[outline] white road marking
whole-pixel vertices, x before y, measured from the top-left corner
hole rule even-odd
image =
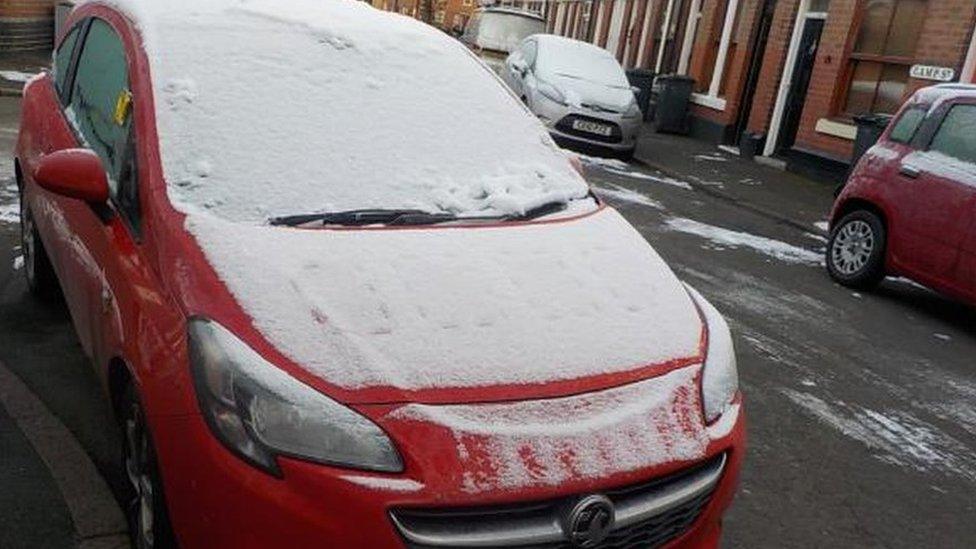
[[[88,456],[70,432],[45,406],[15,374],[0,361],[0,403],[14,420],[20,430],[46,465],[60,492],[71,516],[77,537],[81,540],[81,547],[128,547],[127,525],[123,514],[107,485]]]

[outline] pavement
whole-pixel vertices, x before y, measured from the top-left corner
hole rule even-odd
[[[822,269],[823,223],[832,200],[832,187],[750,162],[691,139],[648,134],[641,140],[635,164],[584,157],[587,175],[596,192],[621,211],[682,278],[707,296],[729,319],[738,351],[741,386],[746,395],[749,447],[738,496],[725,520],[723,546],[736,548],[903,547],[969,547],[976,535],[976,467],[976,311],[903,279],[888,279],[875,292],[854,292],[833,283]],[[15,209],[16,195],[9,189],[10,156],[17,116],[17,99],[0,98],[0,449],[0,547],[74,547],[98,542],[119,543],[119,532],[85,538],[82,532],[101,522],[86,520],[79,510],[104,508],[106,492],[118,500],[124,482],[119,467],[119,436],[92,370],[78,343],[63,304],[43,304],[29,297],[18,262],[18,226],[2,213]],[[100,479],[99,488],[81,492],[65,482],[62,461],[68,461],[91,482],[92,470]],[[45,444],[39,433],[59,433],[61,444]],[[25,409],[33,411],[47,427],[40,431]]]

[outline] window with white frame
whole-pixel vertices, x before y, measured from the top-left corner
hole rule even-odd
[[[728,62],[734,54],[733,34],[740,9],[741,0],[694,0],[690,12],[682,54],[682,61],[679,68],[686,72],[691,66],[691,76],[696,80],[694,102],[721,110],[725,109],[725,101],[721,98],[723,91],[723,80]],[[702,25],[700,19],[711,2],[712,6],[712,25]]]

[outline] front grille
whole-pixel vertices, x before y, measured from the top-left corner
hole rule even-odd
[[[416,549],[467,548],[574,549],[561,526],[566,510],[579,500],[581,496],[527,504],[487,508],[447,509],[438,510],[400,509],[391,513],[394,522],[409,547]],[[613,502],[617,515],[614,530],[594,549],[644,549],[660,546],[676,538],[690,528],[710,500],[724,470],[727,457],[723,454],[697,467],[646,483],[605,492],[605,496]]]
[[[565,134],[575,136],[593,141],[608,143],[619,143],[623,141],[623,133],[621,127],[614,122],[598,118],[574,114],[570,114],[562,118],[556,125],[556,129]],[[597,123],[611,127],[611,134],[606,136],[574,129],[573,122],[577,120],[582,120]]]

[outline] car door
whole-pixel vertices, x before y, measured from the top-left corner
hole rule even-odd
[[[897,222],[904,225],[903,232],[907,237],[901,261],[904,267],[921,280],[955,293],[963,292],[972,283],[963,280],[962,249],[968,233],[971,229],[973,213],[976,202],[976,103],[964,100],[946,102],[939,108],[930,130],[923,135],[920,149],[903,157],[897,167],[899,183],[912,191],[904,196],[899,207],[904,214]]]
[[[145,258],[142,243],[144,217],[140,197],[140,180],[138,166],[138,138],[133,113],[139,98],[135,96],[130,72],[134,52],[128,50],[119,32],[106,20],[95,18],[91,23],[77,61],[72,91],[67,111],[68,117],[77,133],[80,145],[92,149],[102,160],[110,186],[110,199],[103,212],[88,207],[73,210],[70,223],[94,265],[85,274],[86,301],[85,316],[96,364],[102,364],[123,346],[123,330],[147,330],[152,324],[140,315],[142,301],[160,302],[158,283]]]

